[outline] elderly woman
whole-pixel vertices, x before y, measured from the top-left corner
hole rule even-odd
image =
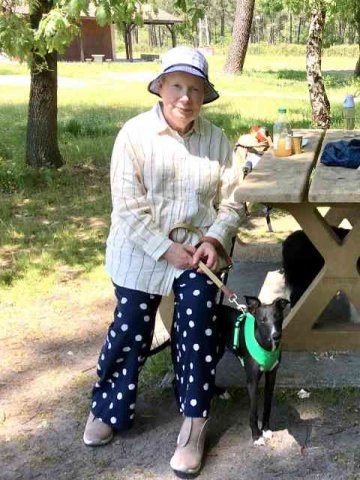
[[[148,91],[162,98],[152,109],[126,122],[118,135],[112,152],[111,169],[112,212],[110,233],[107,241],[106,268],[114,284],[117,304],[98,362],[98,382],[94,385],[91,409],[83,437],[86,445],[102,445],[112,440],[113,432],[130,428],[135,416],[138,375],[149,353],[154,329],[155,316],[162,296],[174,292],[175,298],[172,337],[172,354],[178,403],[184,419],[178,439],[177,447],[169,465],[179,474],[196,474],[201,467],[205,434],[214,384],[218,341],[215,304],[217,289],[213,282],[198,269],[200,259],[214,272],[218,271],[221,259],[226,253],[231,238],[236,232],[240,222],[240,210],[233,197],[238,184],[239,174],[232,160],[232,153],[227,139],[221,130],[199,115],[202,105],[216,100],[219,96],[209,81],[207,61],[198,50],[186,47],[176,47],[163,56],[162,73],[149,84]]]

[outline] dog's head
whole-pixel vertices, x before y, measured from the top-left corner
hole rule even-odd
[[[277,298],[270,304],[262,304],[260,300],[257,297],[245,296],[248,311],[255,317],[256,329],[255,335],[258,342],[267,350],[275,350],[279,345],[282,335],[282,326],[284,318],[284,311],[289,304],[288,300],[284,298]]]

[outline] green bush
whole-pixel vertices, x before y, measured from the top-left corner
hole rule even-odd
[[[82,136],[89,137],[98,137],[106,135],[114,135],[117,130],[117,126],[112,119],[104,117],[99,117],[95,114],[90,116],[78,119],[72,118],[65,122],[59,124],[59,129],[61,134],[70,134],[71,136],[78,137]]]
[[[339,57],[353,57],[354,59],[354,68],[355,66],[355,62],[358,57],[359,53],[359,47],[356,45],[334,45],[328,48],[324,48],[322,54],[326,56]]]
[[[24,188],[25,181],[25,177],[24,168],[16,163],[5,158],[0,156],[0,193],[10,194],[15,192]]]
[[[11,157],[11,153],[10,149],[7,145],[0,141],[0,160],[3,159],[10,159]]]

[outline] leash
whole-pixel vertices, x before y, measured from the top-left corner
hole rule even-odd
[[[237,300],[238,298],[235,292],[225,285],[220,278],[215,275],[215,274],[200,260],[198,266],[215,284],[224,294],[228,298],[229,302],[234,304],[239,311],[246,312],[246,305],[240,304]]]
[[[247,306],[239,303],[237,295],[234,291],[227,287],[223,281],[208,268],[204,262],[200,260],[198,266],[228,299],[230,303],[235,305],[236,309],[240,311],[240,314],[235,322],[233,336],[232,347],[241,364],[244,366],[244,358],[238,354],[239,349],[240,331],[242,322],[245,322],[244,328],[245,328],[244,334],[246,347],[251,356],[260,366],[261,370],[266,371],[270,371],[278,364],[281,351],[279,347],[274,351],[267,351],[258,343],[255,337],[255,317],[247,311]],[[183,222],[179,222],[170,229],[169,238],[173,239],[173,231],[180,228],[191,232],[197,234],[202,241],[209,241],[215,246],[210,237],[203,236],[199,228]],[[218,247],[218,243],[215,239],[216,247]],[[184,235],[183,242],[187,238]]]
[[[199,228],[185,222],[178,222],[170,230],[168,235],[171,240],[183,243],[186,238],[186,231],[180,239],[178,233],[175,240],[174,235],[175,230],[182,229],[198,235],[200,241],[198,245],[205,241],[211,243],[214,247],[218,249],[221,247],[221,252],[225,258],[227,266],[226,269],[231,268],[232,264],[231,259],[225,250],[219,242],[211,237],[204,236]],[[237,301],[238,298],[235,292],[225,285],[225,283],[206,266],[204,262],[199,261],[198,266],[214,283],[227,298],[228,298],[229,302],[234,304],[238,310],[245,312],[247,309],[245,305],[241,304]]]

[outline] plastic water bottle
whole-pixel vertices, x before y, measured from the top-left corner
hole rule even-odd
[[[343,110],[344,128],[347,130],[353,130],[355,127],[355,106],[354,95],[346,95],[343,105]]]
[[[276,121],[273,126],[273,143],[274,155],[279,156],[287,156],[291,155],[292,151],[292,132],[290,124],[287,118],[287,112],[286,108],[278,108],[278,117]]]

